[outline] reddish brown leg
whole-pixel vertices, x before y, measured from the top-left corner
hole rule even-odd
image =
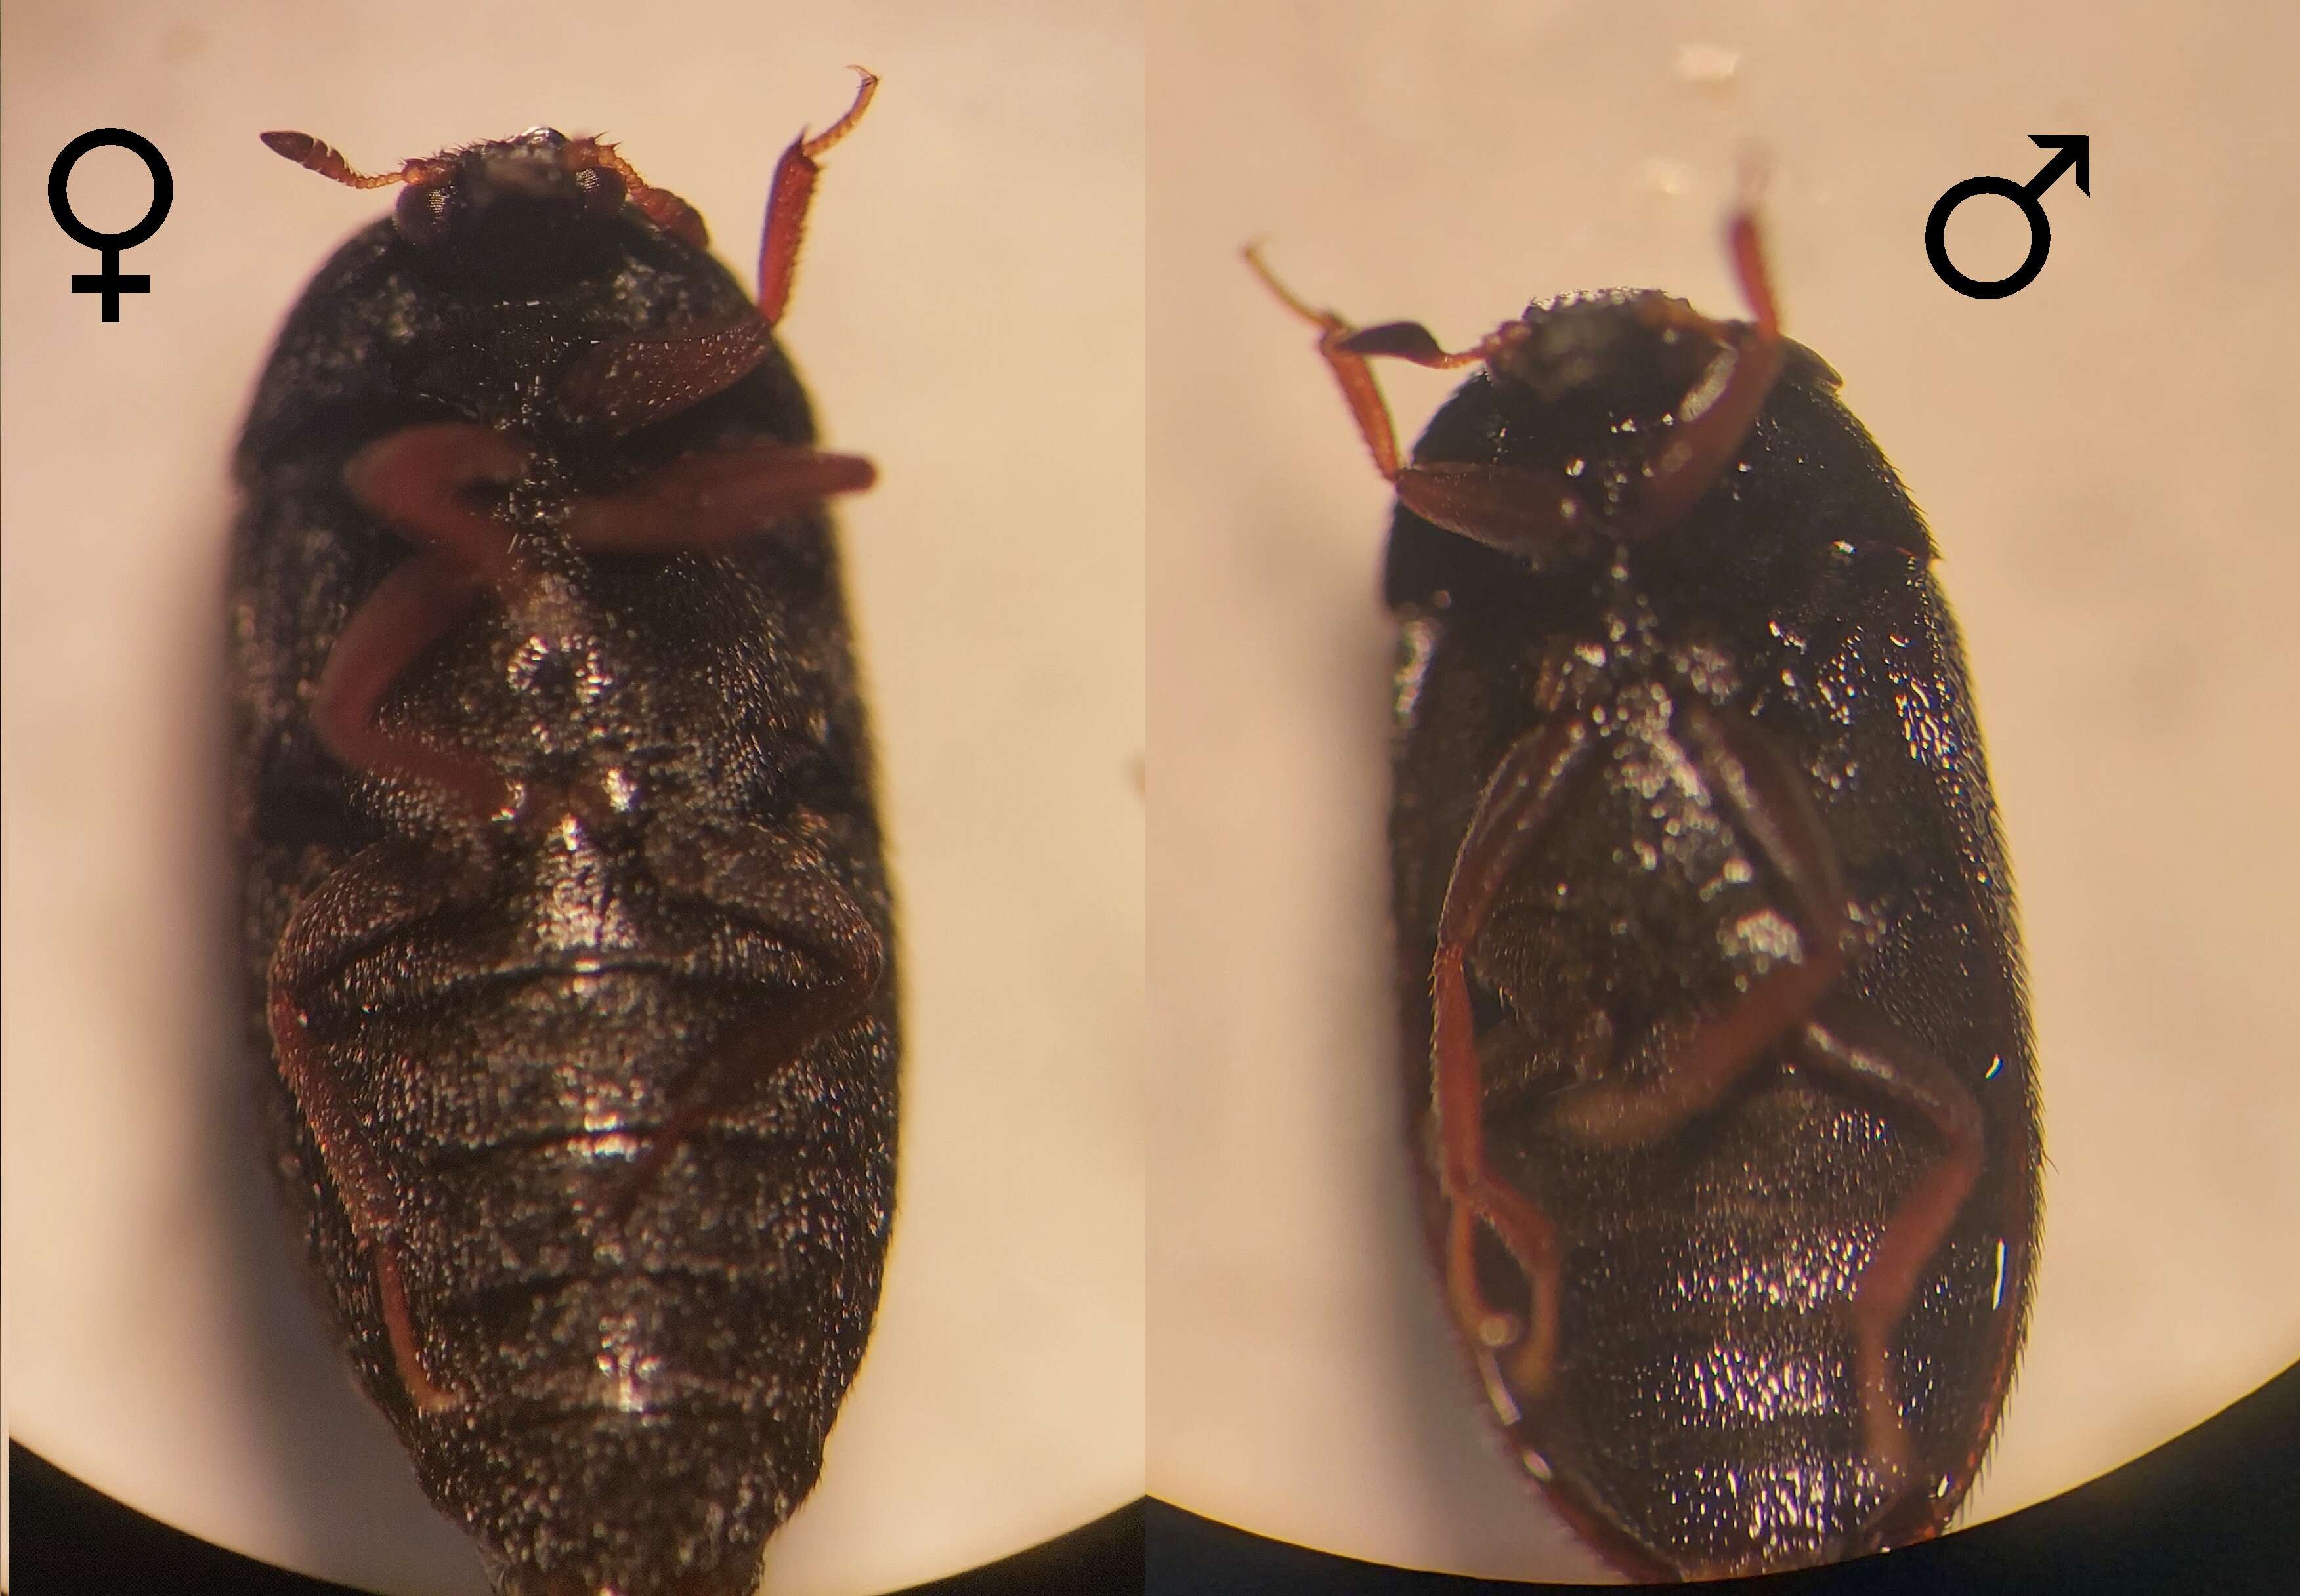
[[[692,407],[740,380],[765,360],[774,346],[769,325],[746,312],[734,320],[668,335],[637,336],[602,343],[574,361],[558,382],[557,395],[571,420],[618,436]]]
[[[784,943],[804,952],[823,971],[821,978],[780,1002],[743,1032],[721,1043],[679,1087],[678,1102],[639,1157],[615,1182],[603,1209],[618,1223],[625,1221],[682,1143],[819,1039],[836,1034],[862,1017],[875,993],[885,965],[885,948],[862,910],[828,869],[824,854],[809,834],[822,828],[819,819],[804,815],[780,832],[748,825],[710,833],[696,843],[648,838],[647,862],[665,886],[717,905],[743,910]]]
[[[1332,311],[1314,308],[1291,293],[1271,271],[1254,245],[1244,256],[1272,294],[1294,313],[1319,329],[1318,351],[1333,374],[1379,470],[1396,486],[1401,503],[1435,526],[1538,563],[1546,557],[1587,547],[1596,530],[1594,516],[1564,475],[1505,466],[1445,463],[1406,465],[1399,453],[1391,417],[1369,362],[1374,355],[1403,359],[1432,369],[1451,369],[1487,359],[1495,337],[1462,352],[1447,352],[1417,322],[1394,322],[1358,330]]]
[[[410,893],[405,883],[435,878],[437,874],[384,863],[393,844],[386,844],[362,854],[332,874],[299,903],[282,932],[268,976],[267,1013],[277,1067],[310,1133],[329,1183],[338,1194],[357,1241],[371,1252],[387,1334],[401,1383],[419,1412],[438,1412],[455,1405],[458,1400],[435,1384],[422,1367],[401,1276],[394,1190],[329,1073],[314,1057],[300,993],[346,955],[350,947],[342,927],[358,927],[360,941],[373,936],[380,927],[405,925],[446,901],[446,890]]]
[[[857,66],[861,79],[855,99],[843,116],[822,134],[810,138],[804,132],[781,156],[772,182],[762,240],[757,312],[720,324],[668,335],[638,336],[603,344],[577,360],[560,380],[559,397],[571,420],[619,436],[689,408],[735,384],[765,360],[773,347],[771,331],[787,310],[810,201],[820,170],[818,160],[857,125],[875,94],[879,79]],[[701,248],[704,241],[701,219],[675,196],[647,186],[610,146],[596,145],[587,158],[621,175],[631,200],[662,225]]]
[[[1969,1089],[1940,1061],[1871,1022],[1856,1036],[1853,1019],[1834,1016],[1807,1022],[1801,1039],[1801,1057],[1841,1082],[1884,1096],[1896,1109],[1921,1115],[1941,1138],[1945,1150],[1890,1216],[1854,1288],[1849,1306],[1867,1450],[1890,1484],[1905,1484],[1912,1453],[1889,1354],[1892,1337],[1923,1278],[1924,1271],[1959,1214],[1979,1176],[1986,1136],[1980,1109]]]
[[[855,98],[846,113],[823,133],[810,139],[803,131],[779,160],[771,187],[760,251],[758,306],[762,320],[771,327],[779,323],[787,308],[811,198],[820,170],[817,159],[841,140],[861,121],[875,93],[879,79],[866,69],[855,67],[861,79]]]
[[[1396,482],[1402,464],[1391,417],[1365,354],[1344,350],[1341,345],[1356,329],[1334,312],[1312,307],[1289,291],[1263,262],[1258,244],[1246,246],[1243,256],[1272,295],[1297,316],[1321,330],[1317,348],[1334,376],[1379,470],[1386,480]]]
[[[1646,486],[1630,519],[1617,528],[1621,536],[1632,540],[1661,531],[1680,520],[1732,464],[1781,370],[1786,353],[1754,211],[1743,208],[1728,223],[1728,242],[1742,287],[1756,319],[1754,324],[1718,324],[1679,309],[1660,309],[1655,313],[1692,323],[1728,342],[1686,401],[1647,471]]]
[[[875,468],[865,459],[774,443],[683,458],[653,473],[629,492],[579,499],[567,521],[567,532],[579,546],[599,552],[657,553],[706,550],[755,535],[774,520],[812,509],[830,495],[866,490],[875,479]]]
[[[1519,740],[1504,753],[1479,802],[1454,861],[1441,915],[1433,967],[1433,1092],[1439,1122],[1441,1183],[1450,1206],[1446,1260],[1446,1286],[1455,1318],[1474,1343],[1494,1351],[1519,1342],[1512,1361],[1512,1383],[1527,1398],[1538,1397],[1547,1384],[1555,1351],[1558,1261],[1554,1226],[1540,1208],[1488,1168],[1483,1126],[1483,1086],[1466,974],[1467,959],[1499,889],[1558,810],[1560,795],[1589,745],[1589,727],[1579,719],[1564,717]],[[1519,1267],[1529,1284],[1529,1320],[1522,1327],[1488,1303],[1475,1276],[1474,1226],[1488,1225]]]
[[[493,814],[508,802],[508,787],[491,764],[479,756],[381,729],[375,719],[382,700],[405,665],[458,622],[488,587],[509,597],[528,579],[512,552],[510,528],[466,503],[462,494],[472,486],[512,480],[526,459],[523,447],[490,428],[460,422],[406,428],[366,447],[346,467],[346,483],[368,511],[420,545],[416,554],[388,577],[346,621],[317,684],[312,711],[315,729],[330,751],[350,766],[408,777],[443,788],[476,819]]]
[[[396,1243],[384,1237],[372,1245],[379,1303],[396,1372],[412,1404],[421,1414],[432,1415],[461,1407],[461,1399],[433,1383],[422,1365],[400,1269],[400,1252]]]
[[[1558,1121],[1582,1136],[1609,1146],[1642,1145],[1667,1134],[1715,1103],[1766,1052],[1797,1031],[1842,970],[1846,916],[1843,887],[1827,832],[1776,749],[1761,729],[1723,717],[1688,694],[1678,707],[1678,730],[1716,800],[1796,907],[1799,954],[1757,977],[1721,1014],[1704,1016],[1671,1048],[1666,1062],[1649,1085],[1594,1083],[1571,1090],[1554,1110]]]
[[[1396,482],[1401,504],[1433,525],[1523,560],[1537,567],[1595,548],[1601,532],[1597,520],[1563,475],[1494,464],[1438,462],[1403,469]]]
[[[1358,331],[1332,312],[1315,309],[1286,290],[1251,247],[1246,257],[1272,292],[1294,312],[1320,328],[1319,350],[1333,371],[1379,470],[1396,486],[1401,504],[1434,525],[1535,562],[1588,548],[1596,535],[1595,514],[1564,475],[1494,464],[1404,464],[1390,419],[1367,361],[1372,355],[1397,358],[1439,370],[1489,359],[1512,334],[1508,326],[1466,351],[1446,352],[1420,324],[1398,321]],[[1786,353],[1754,212],[1745,207],[1728,224],[1729,245],[1756,320],[1753,325],[1719,324],[1679,306],[1656,303],[1649,314],[1728,342],[1682,407],[1676,425],[1646,470],[1646,485],[1632,515],[1612,530],[1630,541],[1660,531],[1680,520],[1732,463],[1781,369]]]

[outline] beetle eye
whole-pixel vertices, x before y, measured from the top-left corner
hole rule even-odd
[[[612,215],[621,210],[626,195],[626,185],[619,174],[603,168],[593,167],[576,171],[574,181],[582,196],[586,211],[596,215]]]
[[[445,238],[462,207],[453,184],[412,184],[402,191],[395,207],[395,223],[401,236],[412,243],[429,245]]]

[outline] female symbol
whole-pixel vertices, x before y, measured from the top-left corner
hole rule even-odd
[[[100,254],[103,270],[93,274],[74,274],[71,279],[72,293],[97,293],[103,295],[102,321],[118,322],[121,294],[150,292],[149,275],[122,273],[118,270],[121,254],[149,239],[166,220],[173,200],[172,173],[154,145],[132,130],[105,127],[83,133],[62,148],[50,170],[48,194],[51,211],[60,228],[74,241]],[[84,225],[71,210],[67,186],[78,160],[95,148],[109,145],[125,148],[145,163],[153,183],[153,195],[147,213],[134,226],[118,233],[99,232]]]
[[[2041,147],[2061,151],[2025,185],[1995,175],[1978,176],[1962,180],[1944,191],[1929,215],[1925,241],[1928,258],[1934,270],[1949,287],[1968,296],[1981,299],[2003,298],[2023,288],[2039,274],[2050,247],[2051,227],[2039,196],[2066,170],[2073,165],[2079,191],[2089,194],[2088,137],[2081,135],[2031,135],[2031,140]],[[1985,194],[2008,198],[2019,205],[2029,227],[2029,248],[2021,265],[2006,277],[1991,280],[1975,279],[1957,269],[1946,252],[1946,233],[1951,213],[1965,200]]]

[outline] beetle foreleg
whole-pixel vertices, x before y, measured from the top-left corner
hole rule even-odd
[[[1734,461],[1784,365],[1786,353],[1754,210],[1737,211],[1728,226],[1729,241],[1744,291],[1757,319],[1752,323],[1719,324],[1683,309],[1683,317],[1728,342],[1680,407],[1675,425],[1663,434],[1657,452],[1646,469],[1646,486],[1632,512],[1616,529],[1630,540],[1657,533],[1677,523],[1715,483]]]
[[[1365,354],[1345,350],[1341,345],[1357,330],[1333,311],[1316,309],[1292,294],[1262,261],[1258,243],[1243,250],[1244,258],[1272,294],[1296,315],[1320,329],[1318,349],[1336,379],[1362,436],[1385,480],[1396,481],[1402,463],[1388,409]]]
[[[1911,1448],[1889,1355],[1891,1339],[1924,1276],[1925,1268],[1948,1233],[1979,1178],[1986,1138],[1980,1108],[1971,1091],[1939,1060],[1879,1027],[1835,1015],[1808,1021],[1801,1035],[1800,1056],[1843,1083],[1884,1096],[1896,1109],[1916,1111],[1943,1140],[1944,1152],[1894,1209],[1854,1284],[1849,1304],[1866,1446],[1890,1484],[1904,1484]]]
[[[1295,314],[1320,329],[1318,351],[1329,367],[1379,470],[1396,488],[1401,503],[1435,526],[1532,561],[1591,547],[1598,533],[1596,518],[1566,477],[1499,465],[1447,462],[1407,466],[1400,455],[1389,411],[1369,359],[1386,355],[1439,370],[1473,363],[1488,355],[1492,338],[1462,352],[1446,352],[1420,323],[1396,321],[1359,330],[1332,311],[1314,308],[1288,290],[1262,260],[1258,245],[1247,247],[1244,256],[1271,291]]]
[[[1400,504],[1435,526],[1525,561],[1538,568],[1546,562],[1596,549],[1605,534],[1564,475],[1491,464],[1437,462],[1406,468],[1396,473],[1396,485]]]
[[[576,358],[557,379],[556,396],[571,420],[618,436],[684,411],[728,388],[761,365],[774,349],[769,325],[751,314],[721,322],[662,335],[637,335],[600,343]]]
[[[1560,795],[1589,746],[1589,725],[1579,717],[1560,717],[1512,745],[1497,764],[1468,826],[1448,881],[1432,968],[1434,1098],[1440,1128],[1442,1184],[1450,1205],[1446,1269],[1448,1293],[1458,1321],[1475,1343],[1493,1350],[1521,1341],[1512,1360],[1512,1383],[1527,1396],[1538,1396],[1547,1384],[1555,1347],[1558,1262],[1554,1225],[1536,1203],[1491,1173],[1486,1162],[1482,1085],[1466,970],[1467,958],[1502,885],[1558,810]],[[1487,1302],[1474,1276],[1474,1226],[1481,1220],[1495,1233],[1529,1284],[1529,1323],[1521,1328]]]
[[[761,318],[770,327],[779,323],[787,308],[807,212],[820,169],[816,159],[842,139],[859,122],[874,96],[879,79],[866,69],[854,67],[861,79],[854,100],[846,112],[824,133],[810,138],[803,131],[779,159],[771,186],[760,251],[758,305]]]

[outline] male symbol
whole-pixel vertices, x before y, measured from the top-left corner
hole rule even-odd
[[[2031,135],[2033,144],[2060,152],[2025,185],[1988,174],[1961,180],[1942,194],[1928,217],[1925,243],[1929,262],[1945,283],[1961,294],[1979,300],[2007,297],[2028,286],[2043,269],[2051,243],[2050,222],[2040,198],[2062,172],[2073,168],[2079,190],[2089,195],[2088,137],[2082,135]],[[2029,248],[2021,263],[2011,274],[1997,279],[1977,279],[1958,270],[1947,254],[1946,239],[1948,222],[1954,210],[1968,199],[1988,194],[2008,199],[2020,207],[2029,229]]]

